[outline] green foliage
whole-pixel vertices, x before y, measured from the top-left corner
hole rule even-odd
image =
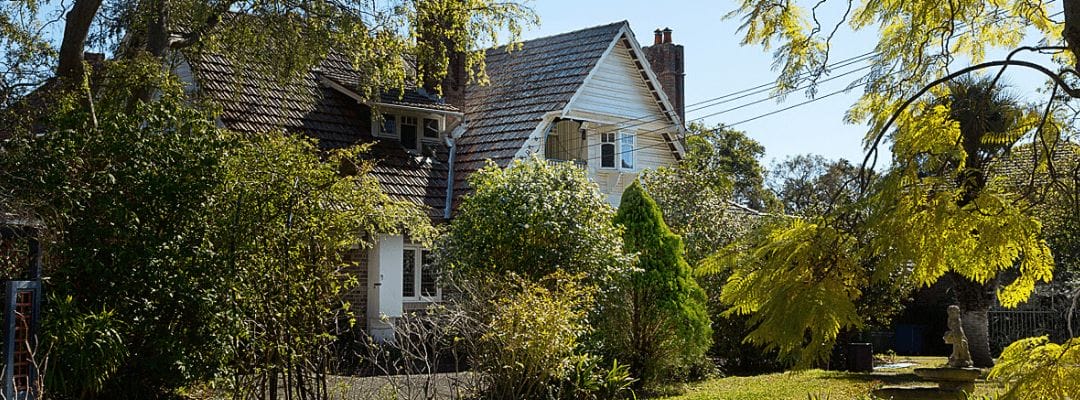
[[[629,365],[620,363],[614,359],[609,367],[602,365],[602,357],[586,354],[574,356],[571,360],[572,367],[564,380],[560,389],[560,397],[570,399],[595,400],[622,399],[635,396],[630,386],[637,380],[631,377]]]
[[[486,330],[480,340],[481,349],[473,358],[475,370],[490,375],[490,385],[486,391],[486,397],[494,399],[527,398],[541,398],[571,376],[575,363],[575,352],[579,347],[581,338],[591,329],[586,318],[588,310],[594,301],[595,289],[581,282],[582,276],[556,272],[535,282],[512,274],[507,276],[510,285],[505,294],[491,301],[491,317]]]
[[[885,294],[931,284],[950,271],[980,286],[1008,270],[1015,278],[996,293],[1001,304],[1010,308],[1028,299],[1037,282],[1047,282],[1052,278],[1053,258],[1041,235],[1041,224],[1031,213],[1022,195],[986,177],[990,161],[999,158],[1009,145],[1040,124],[1039,114],[1023,108],[983,107],[990,116],[977,117],[972,104],[990,104],[995,91],[977,84],[964,90],[944,88],[933,89],[934,98],[913,104],[897,121],[893,134],[893,167],[861,193],[840,187],[823,203],[810,197],[806,202],[825,214],[776,219],[758,233],[748,236],[742,246],[732,246],[715,256],[707,272],[734,268],[722,297],[732,305],[731,313],[761,313],[752,318],[756,328],[746,340],[780,350],[782,355],[804,367],[824,359],[827,349],[840,331],[862,326],[858,312],[873,311],[856,306],[875,287],[887,289]],[[849,167],[845,183],[858,177]],[[1049,129],[1039,133],[1053,136],[1058,131]],[[982,124],[995,118],[1002,123]]]
[[[86,398],[101,392],[107,382],[129,356],[118,328],[120,322],[114,312],[106,311],[87,313],[79,309],[71,296],[59,297],[53,295],[48,297],[44,314],[48,316],[42,326],[42,342],[48,345],[47,363],[42,363],[41,367],[46,367],[45,391],[51,399],[75,399]],[[46,357],[39,357],[39,362],[44,361]]]
[[[615,357],[627,361],[635,375],[640,376],[644,385],[657,385],[672,377],[675,369],[686,365],[701,357],[709,347],[712,333],[708,314],[705,307],[706,295],[693,278],[691,269],[683,257],[684,250],[681,239],[670,231],[664,222],[658,206],[635,180],[624,192],[615,222],[623,228],[623,240],[626,250],[637,254],[636,268],[623,288],[604,301],[602,342]]]
[[[625,271],[627,258],[622,255],[622,241],[611,221],[612,210],[595,184],[588,180],[583,169],[564,164],[552,165],[534,157],[527,160],[517,160],[505,169],[490,165],[471,175],[468,183],[475,190],[464,198],[443,245],[443,258],[451,270],[465,275],[515,273],[535,280],[560,270],[573,274],[584,273],[591,282],[605,285]]]
[[[5,74],[0,77],[0,106],[37,86],[54,71],[62,41],[76,39],[78,29],[83,26],[91,33],[84,47],[81,41],[76,42],[75,52],[80,55],[84,50],[105,49],[122,60],[144,53],[154,54],[160,67],[168,63],[164,55],[173,50],[182,50],[189,55],[212,53],[221,55],[236,63],[239,69],[258,68],[283,81],[307,71],[333,51],[341,55],[368,80],[358,83],[357,92],[373,97],[384,87],[401,87],[405,82],[404,55],[416,61],[415,70],[419,83],[430,79],[437,82],[447,75],[450,59],[460,53],[466,76],[484,80],[483,51],[505,37],[515,41],[524,27],[536,24],[538,19],[531,9],[516,2],[477,0],[439,0],[371,2],[360,0],[314,1],[256,1],[250,0],[141,2],[114,0],[100,1],[101,7],[86,8],[91,19],[68,13],[72,5],[66,5],[53,16],[55,6],[39,0],[5,3],[0,9],[0,43],[10,45],[0,59]],[[51,33],[61,27],[62,36]]]
[[[67,350],[65,339],[110,337],[115,330],[127,356],[117,365],[112,357],[93,360],[105,380],[100,386],[103,396],[152,398],[196,381],[227,375],[242,380],[278,373],[288,368],[305,374],[326,364],[318,361],[337,321],[347,321],[339,294],[354,283],[341,274],[343,251],[365,244],[359,232],[401,232],[406,225],[413,236],[424,239],[430,229],[425,213],[412,205],[391,200],[366,173],[371,167],[361,163],[358,175],[340,176],[339,164],[356,158],[361,148],[324,154],[308,139],[279,133],[237,134],[217,129],[211,116],[189,102],[180,85],[152,62],[135,61],[111,63],[103,90],[116,96],[102,96],[96,104],[96,124],[76,101],[49,123],[66,129],[4,142],[0,182],[5,208],[37,216],[52,230],[47,276],[50,292],[70,298],[68,313],[46,314],[44,325],[53,331],[44,344]],[[156,100],[144,104],[129,93],[149,83],[158,86]],[[80,365],[86,354],[59,351],[52,365]],[[57,374],[61,388],[80,378]],[[234,381],[232,388],[242,392],[249,381]]]
[[[1062,344],[1051,343],[1046,336],[1018,340],[1004,349],[997,363],[988,376],[989,379],[1000,381],[1005,387],[1005,392],[1000,398],[1004,400],[1011,399],[1021,400],[1028,399],[1070,399],[1080,392],[1080,368],[1076,368],[1080,360],[1080,339],[1073,338]]]
[[[775,202],[772,196],[764,187],[764,170],[757,160],[764,152],[763,147],[744,133],[720,127],[708,129],[697,122],[688,127],[687,152],[685,158],[673,167],[660,167],[641,172],[640,182],[660,207],[670,228],[683,238],[686,248],[686,259],[693,266],[719,248],[734,240],[754,222],[744,212],[734,212],[733,202],[759,210],[769,207]]]

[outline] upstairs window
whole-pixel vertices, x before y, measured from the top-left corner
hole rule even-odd
[[[380,134],[384,136],[388,136],[395,137],[397,136],[396,120],[396,116],[392,114],[383,114],[383,121],[380,127]]]
[[[601,143],[600,147],[601,157],[601,168],[609,169],[634,170],[635,166],[635,136],[629,132],[621,131],[623,132],[606,132],[601,134]]]
[[[426,139],[438,139],[441,130],[437,119],[423,118],[424,126],[423,137]]]
[[[616,168],[616,140],[617,132],[605,132],[601,134],[601,144],[600,148],[601,152],[601,168],[609,168],[613,169]]]
[[[626,170],[634,170],[635,136],[628,132],[622,132],[620,136],[620,147],[621,163],[620,168]]]
[[[442,131],[442,119],[435,117],[427,117],[412,115],[385,113],[382,117],[382,122],[373,127],[373,136],[397,139],[405,149],[416,152],[430,147],[435,148],[429,144],[438,144]],[[433,152],[424,151],[425,155]]]

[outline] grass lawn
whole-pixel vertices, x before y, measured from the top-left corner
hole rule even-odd
[[[919,364],[911,367],[886,371],[878,370],[872,373],[856,373],[816,370],[769,374],[745,377],[729,377],[714,379],[689,385],[685,393],[679,396],[668,397],[669,400],[731,400],[776,399],[807,400],[809,395],[816,395],[819,399],[844,400],[868,396],[871,390],[882,385],[907,385],[924,384],[931,387],[933,383],[920,383],[919,378],[912,373],[914,368],[941,366],[945,363],[946,357],[899,357],[895,362],[910,362]],[[995,394],[999,388],[993,384],[981,381],[977,381],[975,397]]]

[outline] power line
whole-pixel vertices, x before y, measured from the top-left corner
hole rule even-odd
[[[717,128],[709,129],[700,133],[692,134],[688,134],[683,137],[695,136],[699,136],[703,134],[715,132],[721,129],[730,127],[760,119],[815,102],[845,92],[851,88],[846,87],[839,90],[798,103],[790,106],[775,110],[730,124],[725,124]],[[633,153],[640,150],[655,148],[661,145],[667,145],[667,142],[661,142],[661,144],[635,147],[628,151],[619,151],[613,154],[617,158],[624,154]],[[1063,10],[1059,12],[1049,15],[1050,18],[1063,14]],[[702,117],[697,118],[693,121],[699,121],[714,114],[710,114]],[[644,133],[656,133],[663,130],[651,130]],[[765,100],[778,97],[782,94],[776,94]],[[1002,10],[998,10],[995,14],[1001,14]],[[754,103],[759,103],[763,100],[760,100]],[[1051,0],[1048,4],[1052,2],[1056,0]]]

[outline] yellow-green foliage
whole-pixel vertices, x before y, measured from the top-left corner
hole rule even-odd
[[[473,358],[477,370],[491,375],[491,385],[487,391],[490,398],[540,398],[550,385],[566,377],[573,367],[572,360],[580,338],[591,330],[586,320],[587,312],[593,305],[595,286],[581,284],[583,275],[570,275],[560,270],[536,282],[510,275],[511,287],[505,295],[491,303],[492,313],[489,325],[480,340],[483,350]]]
[[[1013,343],[1004,349],[996,365],[989,375],[989,379],[1000,380],[1007,390],[1001,397],[1002,400],[1012,400],[1075,399],[1080,392],[1080,338],[1071,339],[1062,344],[1051,343],[1046,336],[1022,339]]]
[[[726,313],[751,315],[750,323],[755,327],[745,340],[769,349],[778,349],[781,358],[800,367],[808,367],[827,358],[833,342],[841,329],[857,327],[861,324],[854,302],[861,294],[858,288],[867,284],[858,270],[854,237],[831,226],[822,218],[803,219],[799,218],[776,217],[749,236],[750,243],[761,244],[748,250],[743,250],[746,243],[737,243],[704,262],[700,272],[716,272],[730,266],[731,274],[721,294],[721,300],[732,306]]]

